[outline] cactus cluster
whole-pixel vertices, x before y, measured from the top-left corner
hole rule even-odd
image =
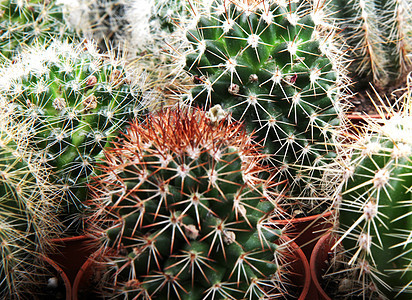
[[[342,190],[339,212],[340,230],[341,240],[350,258],[349,264],[353,268],[359,270],[361,276],[367,278],[366,282],[372,282],[373,290],[378,290],[381,295],[385,295],[389,299],[410,299],[412,294],[412,233],[411,229],[412,219],[412,142],[411,138],[412,128],[411,106],[412,92],[410,88],[403,97],[404,109],[399,112],[392,111],[393,116],[389,119],[370,121],[364,132],[352,147],[353,152],[346,176],[347,179]],[[365,290],[372,287],[366,285]]]
[[[408,72],[412,70],[412,3],[407,0],[393,0],[389,1],[373,0],[356,0],[348,2],[343,0],[333,0],[328,2],[324,1],[324,7],[331,22],[341,29],[340,36],[342,39],[343,43],[347,45],[349,55],[353,61],[351,66],[351,70],[356,79],[362,81],[371,80],[376,84],[380,86],[384,86],[392,84],[400,80],[404,79]]]
[[[143,124],[132,124],[127,134],[114,148],[106,152],[106,160],[102,170],[102,175],[96,178],[93,185],[92,210],[89,220],[92,234],[101,239],[102,246],[99,257],[104,258],[112,269],[113,276],[107,287],[114,293],[114,297],[152,299],[271,299],[281,294],[277,247],[274,243],[278,238],[279,232],[270,226],[269,216],[279,207],[277,196],[269,191],[270,185],[277,185],[271,179],[270,170],[260,165],[262,157],[249,137],[239,124],[228,124],[228,118],[215,123],[211,113],[170,110],[149,115]]]
[[[119,132],[126,126],[128,121],[137,116],[142,108],[141,90],[137,84],[131,81],[123,63],[110,56],[98,53],[94,44],[86,43],[73,45],[65,42],[56,41],[47,46],[31,47],[21,53],[13,62],[1,69],[0,90],[7,104],[12,125],[18,127],[22,123],[29,123],[27,140],[28,150],[37,153],[43,165],[53,169],[48,180],[60,189],[60,197],[68,200],[70,212],[74,208],[73,204],[79,207],[86,197],[86,184],[90,175],[94,173],[94,167],[99,157],[103,157],[102,151]]]
[[[35,291],[40,274],[45,273],[40,257],[51,249],[50,238],[56,237],[59,231],[59,223],[56,217],[58,209],[58,204],[53,197],[54,187],[47,184],[48,169],[41,166],[36,156],[27,152],[25,148],[25,138],[28,132],[28,124],[21,123],[18,127],[7,124],[7,120],[2,120],[0,130],[0,299],[26,298],[30,289],[31,294]]]
[[[1,61],[12,58],[18,49],[25,45],[44,43],[52,37],[64,39],[65,38],[74,38],[73,34],[63,20],[62,6],[57,4],[53,1],[33,0],[35,1],[21,0],[2,0],[0,3],[0,41]]]
[[[195,85],[191,91],[190,102],[208,106],[220,105],[224,111],[231,113],[234,119],[243,121],[249,132],[254,132],[257,141],[262,143],[273,164],[283,171],[283,176],[290,182],[290,194],[294,197],[304,197],[315,198],[321,195],[318,184],[323,172],[313,170],[324,165],[333,151],[330,145],[331,133],[339,124],[339,119],[343,107],[338,100],[340,91],[338,85],[340,73],[333,61],[333,45],[329,39],[320,36],[313,18],[312,9],[306,2],[294,1],[287,2],[257,1],[246,4],[239,0],[237,4],[227,1],[215,0],[210,6],[195,12],[193,17],[197,23],[193,28],[187,28],[187,35],[190,49],[185,53],[186,69],[192,77]]]

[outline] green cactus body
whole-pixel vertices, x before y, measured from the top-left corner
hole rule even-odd
[[[34,47],[23,53],[11,64],[1,70],[3,80],[0,85],[2,93],[7,99],[12,110],[12,117],[16,127],[21,122],[31,122],[28,139],[30,148],[42,157],[42,162],[54,170],[49,180],[59,187],[71,204],[81,205],[86,197],[86,183],[90,175],[94,173],[94,167],[99,158],[103,156],[102,150],[109,145],[111,141],[127,124],[133,117],[138,116],[142,103],[140,96],[140,88],[129,80],[122,62],[97,52],[94,45],[88,43],[75,46],[57,41],[46,47]]]
[[[277,207],[274,195],[267,190],[272,181],[260,178],[269,175],[268,169],[258,166],[261,157],[240,125],[227,123],[227,119],[213,125],[203,112],[186,113],[175,111],[165,111],[148,117],[144,125],[133,124],[125,138],[107,153],[103,175],[97,178],[94,186],[95,196],[91,205],[95,210],[90,219],[91,233],[102,239],[104,256],[109,260],[109,265],[117,265],[115,275],[115,294],[119,297],[146,299],[272,299],[276,293],[280,294],[277,269],[277,247],[273,242],[278,239],[279,232],[270,226],[269,217]]]
[[[412,142],[411,138],[412,128],[412,120],[410,116],[402,116],[398,115],[389,120],[382,120],[383,125],[375,125],[371,128],[373,133],[368,134],[357,142],[351,160],[350,170],[347,175],[347,181],[342,192],[342,200],[339,211],[340,228],[341,240],[351,259],[350,264],[361,270],[363,276],[369,277],[381,293],[386,295],[388,299],[410,299],[412,294],[412,208]]]
[[[18,49],[23,45],[30,45],[39,43],[43,43],[52,38],[75,38],[63,21],[62,7],[53,1],[33,0],[35,1],[21,0],[2,0],[0,3],[0,45],[2,57],[9,59],[13,57]]]
[[[12,128],[2,121],[0,136],[0,299],[29,299],[37,289],[39,285],[37,281],[44,270],[39,256],[50,249],[50,239],[59,233],[59,223],[54,216],[58,209],[58,203],[54,202],[53,197],[54,187],[47,184],[46,180],[48,171],[39,162],[33,154],[25,151],[25,140],[23,135],[28,128],[23,122],[18,128]],[[28,295],[30,288],[32,293]]]
[[[290,182],[292,196],[314,197],[316,193],[316,177],[321,178],[322,174],[314,174],[313,167],[322,165],[330,151],[327,145],[330,138],[328,131],[339,124],[338,115],[341,109],[337,100],[337,74],[331,61],[327,56],[328,42],[322,38],[317,39],[311,38],[316,34],[309,8],[294,2],[278,5],[268,1],[258,5],[254,4],[253,9],[242,8],[222,1],[214,1],[209,12],[197,14],[198,22],[195,29],[189,29],[187,35],[192,49],[186,54],[186,68],[192,76],[196,85],[192,90],[193,102],[209,105],[221,105],[225,111],[229,111],[236,120],[242,120],[249,132],[254,132],[257,140],[261,141],[275,165],[284,171],[285,176]]]
[[[410,57],[412,49],[412,5],[410,1],[400,0],[392,0],[388,1],[376,0],[358,0],[349,2],[342,0],[334,0],[324,5],[328,13],[331,17],[331,21],[341,29],[340,37],[342,38],[343,43],[347,45],[349,57],[353,60],[350,68],[357,80],[365,83],[371,79],[379,86],[387,86],[401,79],[404,79],[406,74],[411,70],[412,62]]]

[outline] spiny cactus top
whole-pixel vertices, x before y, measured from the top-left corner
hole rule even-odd
[[[101,239],[103,246],[103,255],[114,268],[114,280],[108,285],[118,297],[136,297],[140,299],[258,299],[270,299],[280,292],[278,288],[276,244],[272,243],[276,240],[279,232],[270,227],[269,217],[278,204],[273,194],[267,191],[268,185],[275,184],[270,180],[267,168],[259,166],[260,156],[244,130],[237,124],[226,125],[227,119],[214,124],[203,112],[193,112],[165,111],[148,117],[144,125],[133,124],[125,138],[106,154],[106,163],[103,169],[103,175],[95,179],[94,189],[94,212],[89,219],[92,233]]]
[[[291,183],[291,193],[295,196],[315,196],[316,188],[310,178],[321,175],[302,174],[302,169],[311,168],[320,163],[330,150],[327,144],[330,137],[328,130],[339,124],[338,116],[341,109],[337,100],[337,73],[330,59],[332,46],[327,39],[321,38],[315,27],[310,8],[298,1],[257,1],[249,5],[240,3],[235,5],[227,1],[215,0],[209,9],[195,11],[194,19],[198,21],[194,28],[188,28],[187,36],[192,48],[186,54],[186,68],[192,76],[196,86],[192,90],[193,102],[209,105],[220,104],[225,110],[230,111],[235,119],[243,120],[249,132],[254,131],[258,140],[262,142],[276,165],[282,169]]]
[[[354,147],[351,163],[347,173],[347,180],[342,191],[342,198],[339,211],[341,228],[342,242],[351,258],[350,264],[360,271],[363,276],[373,282],[374,289],[378,288],[381,294],[385,294],[390,299],[411,299],[412,295],[412,171],[412,119],[409,107],[405,112],[396,114],[391,119],[372,122],[365,130],[366,134],[358,140]],[[404,106],[411,106],[412,89],[405,96],[409,97],[409,103]]]
[[[353,61],[350,68],[356,76],[356,80],[366,81],[372,79],[377,85],[384,86],[393,83],[400,79],[404,79],[407,74],[412,68],[412,2],[407,0],[393,0],[389,1],[373,0],[357,0],[348,2],[344,0],[333,0],[331,1],[325,1],[324,5],[325,15],[328,15],[329,22],[334,24],[340,28],[340,36],[344,44],[348,46],[348,55]]]
[[[25,137],[28,131],[27,124],[22,123],[17,127],[2,121],[0,131],[0,295],[0,299],[29,298],[27,291],[35,292],[36,280],[43,271],[41,264],[38,259],[39,255],[50,248],[50,239],[59,233],[59,223],[55,217],[59,205],[52,197],[55,188],[47,183],[48,168],[42,167],[35,155],[26,151],[25,146]]]
[[[2,0],[0,3],[0,50],[3,58],[11,58],[22,45],[30,45],[36,43],[43,43],[47,40],[53,37],[59,38],[64,38],[73,37],[69,29],[65,24],[63,20],[62,7],[53,1],[47,0]]]
[[[30,147],[41,155],[43,163],[53,169],[52,182],[60,187],[67,197],[76,203],[85,200],[84,184],[93,172],[95,163],[102,151],[132,118],[137,116],[142,106],[139,87],[127,75],[123,62],[97,52],[94,44],[88,43],[74,45],[56,41],[49,46],[32,47],[21,53],[14,62],[1,69],[0,91],[7,100],[7,105],[16,127],[21,122],[31,121],[28,138]]]

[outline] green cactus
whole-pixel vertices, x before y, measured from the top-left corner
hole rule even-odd
[[[405,0],[392,0],[388,1],[376,0],[355,0],[351,1],[337,0],[332,0],[324,5],[331,22],[341,29],[340,36],[343,42],[349,48],[347,52],[349,56],[353,61],[350,68],[356,80],[366,83],[372,79],[377,86],[385,87],[405,78],[412,67],[412,2]]]
[[[373,121],[365,128],[365,132],[353,146],[353,152],[346,176],[347,180],[343,187],[339,214],[341,241],[351,259],[349,263],[352,267],[360,270],[361,275],[368,278],[374,285],[374,289],[385,295],[389,299],[410,299],[412,295],[412,205],[412,116],[411,111],[412,89],[403,96],[409,98],[405,111],[400,113],[392,112],[393,118]]]
[[[45,0],[2,0],[0,3],[0,47],[3,62],[5,58],[9,59],[13,57],[18,49],[23,45],[30,45],[38,43],[42,43],[53,38],[74,38],[74,34],[70,30],[64,23],[62,9],[61,5],[56,4],[55,1]]]
[[[0,299],[29,299],[38,288],[40,275],[46,273],[39,257],[51,249],[50,239],[57,236],[60,231],[59,224],[55,217],[58,209],[58,203],[53,199],[54,187],[47,184],[47,179],[48,172],[46,168],[42,167],[35,155],[26,151],[25,138],[28,128],[27,124],[20,123],[19,127],[11,126],[2,120],[0,131]]]
[[[31,122],[27,139],[30,148],[41,156],[42,163],[54,169],[48,181],[59,187],[61,193],[60,197],[68,199],[68,210],[75,213],[74,203],[79,209],[86,198],[86,185],[96,163],[103,154],[102,150],[109,145],[111,141],[127,124],[133,117],[137,117],[142,108],[141,91],[132,75],[127,73],[123,62],[108,55],[98,54],[94,44],[87,43],[75,45],[56,41],[48,46],[32,47],[18,56],[15,61],[1,70],[0,90],[9,103],[12,117],[15,127],[22,122]]]
[[[330,143],[331,135],[329,131],[338,126],[342,107],[338,101],[339,90],[337,84],[340,74],[331,60],[333,44],[328,40],[320,37],[312,18],[311,8],[303,3],[293,1],[275,4],[270,0],[243,6],[231,4],[227,1],[214,1],[209,9],[198,10],[193,17],[198,21],[194,29],[187,29],[187,35],[191,48],[186,55],[186,69],[192,75],[195,84],[190,101],[208,106],[218,104],[231,113],[234,119],[243,121],[249,132],[254,132],[257,140],[262,142],[266,153],[271,154],[272,163],[283,171],[284,177],[290,181],[290,194],[294,197],[304,197],[315,198],[321,195],[317,179],[323,176],[319,170],[326,163],[327,157],[332,154]]]
[[[269,216],[277,209],[278,204],[273,194],[268,191],[269,185],[276,184],[268,178],[268,169],[258,165],[262,158],[241,126],[235,123],[227,124],[228,119],[215,123],[202,112],[163,111],[148,117],[144,124],[133,124],[125,138],[106,154],[106,163],[102,170],[103,175],[97,178],[93,185],[94,195],[91,206],[95,208],[89,219],[90,233],[99,238],[102,248],[99,256],[114,269],[114,277],[108,285],[114,292],[114,297],[144,299],[202,299],[268,299],[281,292],[278,279],[277,247],[273,242],[278,239],[279,232],[270,226]]]

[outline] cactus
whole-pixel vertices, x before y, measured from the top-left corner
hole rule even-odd
[[[277,209],[279,204],[274,194],[268,191],[269,185],[277,185],[271,179],[269,169],[259,165],[262,156],[240,125],[234,123],[228,124],[228,118],[216,122],[212,111],[207,114],[201,111],[189,112],[169,110],[150,115],[143,124],[133,124],[124,138],[112,149],[106,152],[106,160],[102,170],[102,175],[96,178],[92,186],[94,193],[90,206],[94,208],[89,218],[90,233],[100,239],[101,249],[98,254],[113,268],[113,277],[107,288],[112,288],[114,298],[164,299],[272,299],[281,292],[278,280],[277,247],[273,242],[278,239],[279,232],[270,226],[269,217]]]
[[[63,18],[62,7],[53,1],[31,0],[2,0],[0,3],[0,43],[1,55],[3,56],[2,61],[6,58],[10,59],[15,55],[17,50],[23,45],[31,45],[37,43],[43,43],[53,37],[58,38],[74,38],[74,34],[70,30],[64,23]]]
[[[171,95],[170,100],[165,98],[171,93],[166,91],[181,89],[172,78],[182,69],[180,64],[175,65],[171,63],[171,49],[180,49],[183,37],[177,35],[174,28],[185,19],[187,2],[183,0],[166,1],[162,0],[79,0],[75,1],[67,0],[61,0],[64,4],[64,9],[67,22],[83,36],[96,41],[100,49],[106,50],[111,49],[120,54],[133,64],[133,68],[146,77],[147,85],[150,89],[150,97],[158,101],[176,103],[175,97]]]
[[[99,47],[102,51],[107,51],[118,47],[122,47],[123,42],[122,38],[125,28],[128,24],[125,18],[125,13],[127,9],[129,1],[125,0],[78,0],[74,1],[70,0],[60,0],[64,5],[64,10],[66,19],[71,26],[77,30],[79,34],[96,42]]]
[[[370,121],[364,132],[353,146],[353,151],[350,164],[346,173],[347,180],[343,186],[339,214],[341,240],[350,258],[349,264],[353,267],[360,270],[361,275],[373,283],[373,288],[389,299],[410,299],[412,294],[412,233],[411,229],[412,215],[411,207],[412,195],[412,141],[411,137],[412,129],[412,116],[411,112],[412,84],[404,95],[404,109],[399,112],[389,110],[381,112],[390,112],[393,116],[389,119]]]
[[[349,55],[353,61],[351,68],[354,77],[361,82],[367,82],[372,79],[377,86],[384,87],[393,84],[400,80],[404,79],[412,67],[412,4],[410,1],[400,0],[382,1],[378,0],[357,0],[348,2],[340,0],[334,0],[325,4],[324,7],[332,22],[341,29],[340,37],[347,46]]]
[[[41,166],[33,153],[26,152],[25,137],[29,131],[27,124],[22,123],[17,127],[2,119],[0,131],[0,299],[10,299],[31,298],[34,292],[38,290],[40,276],[46,272],[39,257],[51,249],[50,240],[60,232],[59,223],[55,216],[58,209],[58,203],[53,199],[54,187],[47,184],[48,169]]]
[[[237,120],[243,121],[249,132],[254,132],[257,140],[262,143],[273,164],[283,171],[283,176],[290,181],[290,194],[294,197],[311,198],[322,197],[318,185],[323,175],[319,170],[325,164],[332,153],[330,145],[331,136],[330,131],[339,125],[339,120],[343,106],[338,101],[340,76],[341,72],[331,60],[334,56],[333,45],[330,40],[321,37],[313,20],[313,11],[306,4],[294,1],[275,1],[255,1],[248,5],[239,0],[236,5],[225,1],[214,1],[210,7],[194,12],[194,18],[197,23],[194,29],[188,29],[186,34],[192,48],[186,54],[186,70],[192,75],[195,85],[189,98],[192,103],[199,103],[207,106],[219,104]]]
[[[0,90],[9,103],[14,126],[18,126],[22,122],[30,123],[28,139],[28,147],[39,155],[43,164],[54,169],[48,181],[59,187],[61,193],[60,197],[68,200],[68,210],[74,213],[86,199],[86,184],[90,175],[94,173],[94,167],[99,158],[103,156],[102,150],[109,145],[111,141],[127,124],[133,117],[137,117],[143,106],[140,96],[141,90],[133,78],[132,74],[128,74],[122,61],[98,53],[94,44],[88,43],[74,45],[58,41],[46,46],[32,47],[18,56],[13,63],[4,67],[1,72]]]

